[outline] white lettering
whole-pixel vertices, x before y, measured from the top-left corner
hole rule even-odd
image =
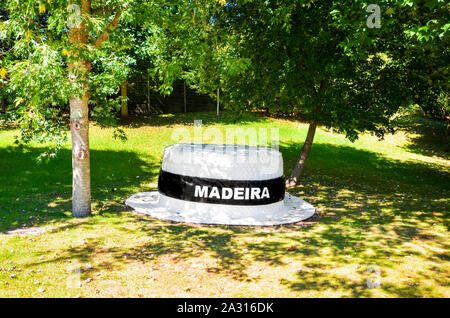
[[[229,188],[222,188],[222,199],[231,199],[233,196],[233,189]]]
[[[381,26],[381,10],[379,5],[375,4],[369,4],[367,8],[366,7],[366,12],[371,12],[373,13],[369,15],[367,19],[366,24],[369,28],[380,28]]]
[[[184,305],[178,305],[177,312],[182,313],[202,313],[206,315],[206,316],[210,313],[211,307],[213,305],[195,305],[189,304],[186,302],[185,301]]]
[[[208,186],[195,185],[194,197],[207,198],[211,198],[227,200],[231,199],[238,200],[257,200],[261,199],[270,198],[270,193],[268,187],[264,187],[263,189],[257,187],[245,188],[233,188],[223,187],[220,192],[219,187],[213,187],[209,189]]]
[[[252,201],[254,199],[260,199],[260,188],[251,188],[251,197]]]
[[[235,188],[234,195],[234,199],[236,200],[240,200],[244,199],[244,188]]]
[[[264,187],[262,192],[261,199],[266,198],[270,198],[269,192],[267,187]]]
[[[207,198],[208,196],[208,190],[207,186],[202,186],[196,185],[195,187],[195,191],[194,196],[196,197],[200,197]]]
[[[217,187],[213,187],[209,195],[209,198],[213,198],[214,197],[218,199],[220,199],[220,195],[219,191]]]

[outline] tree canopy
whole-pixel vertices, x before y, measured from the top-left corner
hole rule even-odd
[[[319,123],[342,132],[351,140],[355,140],[360,133],[368,131],[382,138],[386,132],[393,131],[389,121],[400,107],[416,101],[431,113],[436,111],[437,97],[447,100],[448,84],[448,48],[444,49],[448,40],[448,24],[446,19],[449,6],[443,1],[378,1],[376,5],[369,5],[364,1],[337,2],[316,0],[292,1],[229,1],[221,9],[211,10],[202,17],[209,17],[208,21],[192,19],[191,24],[184,21],[177,28],[176,38],[166,37],[167,45],[164,54],[172,57],[172,63],[159,68],[165,75],[177,68],[177,62],[190,71],[186,75],[197,87],[213,94],[217,87],[223,91],[222,99],[227,108],[239,114],[247,110],[265,108],[272,112],[294,113],[315,125],[308,136],[300,166],[295,168],[290,178],[297,182],[312,143],[315,126]],[[201,34],[193,40],[183,40],[183,34]],[[170,49],[172,45],[179,45],[176,50]],[[373,16],[378,11],[379,17]],[[426,57],[431,52],[431,58]]]
[[[114,125],[115,117],[111,112],[120,108],[118,88],[129,73],[143,67],[161,84],[161,91],[168,93],[176,79],[182,78],[202,93],[214,94],[220,88],[225,107],[237,114],[250,110],[263,108],[273,112],[293,113],[311,124],[308,136],[289,180],[290,185],[297,183],[312,145],[316,126],[320,124],[337,129],[354,141],[361,132],[369,131],[380,137],[391,130],[390,119],[400,106],[419,102],[426,112],[437,117],[448,116],[448,4],[442,0],[380,0],[374,5],[361,0],[343,2],[322,0],[272,1],[243,0],[237,1],[213,0],[182,1],[104,0],[42,0],[38,1],[0,0],[0,76],[2,93],[9,97],[9,117],[21,124],[22,140],[52,141],[57,149],[66,138],[67,121],[62,114],[69,109],[72,135],[74,175],[85,175],[81,188],[89,188],[89,152],[88,133],[89,115],[104,124]],[[90,193],[84,192],[85,206]],[[83,173],[74,174],[77,166]]]

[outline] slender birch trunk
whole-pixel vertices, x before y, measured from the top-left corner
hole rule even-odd
[[[296,162],[295,166],[286,182],[286,187],[292,187],[298,184],[301,176],[305,167],[306,160],[309,156],[313,142],[317,126],[317,123],[312,119],[309,126],[307,136]],[[325,80],[320,83],[320,90],[318,94],[318,92],[315,87],[312,87],[311,93],[315,98],[319,98],[319,94],[326,89],[327,83]],[[321,111],[322,107],[320,100],[317,100],[315,107],[313,109],[313,113],[318,113]]]
[[[188,112],[187,111],[187,105],[186,90],[186,83],[184,80],[184,113]]]
[[[125,118],[126,117],[128,116],[128,111],[127,94],[127,90],[128,82],[126,78],[125,78],[122,83],[121,88],[121,95],[122,99],[121,106],[121,117]]]
[[[91,196],[90,163],[88,106],[89,96],[89,75],[91,67],[90,61],[82,55],[86,53],[89,37],[85,18],[80,25],[70,28],[69,33],[69,40],[73,46],[72,58],[69,64],[69,77],[72,81],[81,85],[83,89],[83,96],[71,96],[69,100],[70,108],[72,143],[73,192],[72,201],[72,214],[76,217],[85,217],[91,215]],[[106,39],[108,39],[110,33],[118,26],[124,8],[118,7],[114,17],[109,23],[103,32],[97,37],[92,45],[92,49],[98,49]],[[92,12],[91,7],[91,0],[81,0],[81,12],[83,16],[90,16]]]
[[[292,187],[298,184],[299,181],[304,169],[306,160],[309,156],[312,145],[314,138],[317,125],[315,122],[311,122],[308,131],[306,139],[298,158],[295,166],[291,173],[290,177],[286,181],[286,187]]]
[[[89,82],[90,62],[83,59],[80,53],[87,48],[88,38],[85,21],[80,26],[69,30],[69,40],[74,46],[73,60],[69,65],[69,75],[72,80],[81,84],[83,87],[84,92],[82,96],[71,96],[69,101],[70,105],[71,130],[72,140],[72,153],[73,185],[72,214],[76,217],[85,217],[91,215],[91,197],[90,174],[89,126],[88,111],[89,89]],[[90,12],[90,1],[82,0],[82,12]]]
[[[219,113],[220,108],[219,99],[219,87],[217,90],[217,104],[216,115],[218,118],[220,114]]]

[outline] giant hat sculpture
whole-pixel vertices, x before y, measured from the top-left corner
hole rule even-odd
[[[211,224],[238,225],[253,225],[262,226],[294,223],[311,217],[315,212],[314,207],[300,198],[285,193],[285,185],[283,177],[283,162],[281,152],[271,148],[236,145],[190,144],[174,144],[165,148],[162,165],[158,181],[158,191],[137,193],[126,200],[126,204],[139,212],[161,219],[179,222]]]

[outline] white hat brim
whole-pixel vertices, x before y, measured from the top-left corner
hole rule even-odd
[[[125,203],[136,211],[159,219],[185,223],[232,225],[263,226],[279,225],[299,222],[312,217],[315,213],[315,209],[312,205],[300,198],[286,193],[284,200],[275,204],[264,206],[241,206],[193,202],[180,200],[167,197],[156,191],[151,192],[143,192],[135,194],[128,198]]]

